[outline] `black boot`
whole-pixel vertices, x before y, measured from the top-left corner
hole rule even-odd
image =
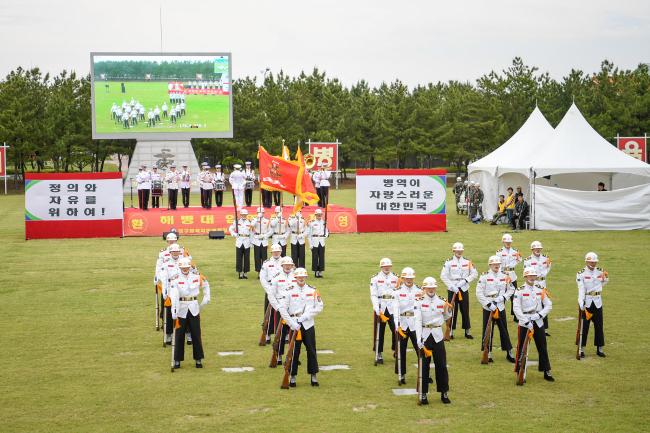
[[[196,368],[203,368],[202,361],[200,360],[196,360]]]
[[[451,401],[448,397],[447,392],[443,392],[442,394],[441,392],[441,399],[442,403],[446,404],[450,404],[451,402]]]
[[[175,361],[174,364],[174,369],[179,369],[181,365],[180,366],[180,361]]]
[[[598,347],[596,352],[597,356],[602,357],[606,357],[606,354],[604,353],[600,347]],[[584,353],[581,355],[584,356]]]
[[[469,340],[473,339],[473,337],[469,332],[469,330],[466,330],[465,333],[465,338],[467,339],[471,339]]]
[[[421,405],[427,405],[429,404],[428,399],[426,394],[423,394],[420,398],[418,403]]]
[[[550,372],[551,371],[545,371],[544,374],[544,380],[546,380],[550,382],[554,382],[555,380],[552,376]]]

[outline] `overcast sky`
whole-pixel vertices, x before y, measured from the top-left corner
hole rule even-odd
[[[258,74],[267,67],[276,72],[282,69],[292,75],[317,67],[349,85],[364,78],[374,85],[397,78],[411,85],[442,80],[474,80],[484,73],[505,68],[516,55],[559,79],[574,68],[595,72],[604,58],[627,70],[650,61],[650,0],[535,0],[430,0],[426,1],[340,0],[319,1],[299,0],[172,1],[168,0],[0,0],[0,75],[4,76],[17,66],[36,67],[55,73],[65,69],[88,73],[90,51],[160,51],[159,9],[162,5],[163,50],[167,52],[232,52],[234,78]]]

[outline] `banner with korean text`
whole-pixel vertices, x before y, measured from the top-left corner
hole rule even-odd
[[[123,205],[122,180],[120,171],[109,173],[25,173],[25,239],[56,238],[121,237],[123,233]]]
[[[633,157],[647,163],[647,139],[644,135],[644,137],[617,137],[617,145],[618,149]]]
[[[378,170],[357,170],[356,177],[356,196],[357,228],[358,232],[429,232],[446,230],[446,170],[418,169],[380,169]]]
[[[309,152],[314,156],[315,162],[315,169],[317,169],[321,164],[326,167],[330,171],[338,171],[338,142],[332,143],[313,142],[309,142]]]

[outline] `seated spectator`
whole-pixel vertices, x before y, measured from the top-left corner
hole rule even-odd
[[[605,184],[603,182],[599,182],[597,185],[597,191],[607,191],[606,187],[605,189]]]
[[[521,230],[525,229],[525,222],[528,217],[529,213],[529,207],[528,203],[524,199],[523,194],[517,194],[517,201],[513,215],[512,224],[513,229],[515,230],[518,228]]]
[[[491,225],[495,225],[498,224],[501,219],[507,219],[506,209],[505,196],[503,195],[499,195],[498,207],[498,211],[494,214],[492,220]]]

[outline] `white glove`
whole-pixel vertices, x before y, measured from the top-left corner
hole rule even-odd
[[[526,326],[529,330],[533,330],[534,329],[534,325],[532,321],[530,321],[526,323],[525,328]]]
[[[499,295],[495,300],[496,303],[500,303],[505,302],[505,299],[503,295]]]
[[[374,309],[374,312],[377,317],[380,315],[379,309]]]
[[[529,320],[534,321],[538,320],[542,317],[538,314],[537,313],[533,314],[529,316]]]
[[[200,310],[200,311],[204,309],[203,308],[209,303],[207,302],[204,300],[204,302],[203,300],[199,306]]]
[[[490,303],[489,306],[490,311],[494,312],[496,309],[497,308],[495,304],[494,303]]]
[[[177,317],[177,312],[172,312],[172,318],[173,320],[177,320],[178,316]]]
[[[295,320],[293,320],[289,325],[292,330],[297,331],[300,329],[300,324]]]
[[[418,345],[418,346],[420,350],[424,348],[425,346],[423,342],[419,342]]]
[[[452,291],[457,294],[459,291],[459,287],[454,287],[453,286]]]
[[[302,323],[306,318],[305,316],[301,316],[296,319],[296,320],[298,323]]]
[[[579,306],[580,310],[584,310],[585,308],[585,306],[584,301],[580,301],[579,304]]]

